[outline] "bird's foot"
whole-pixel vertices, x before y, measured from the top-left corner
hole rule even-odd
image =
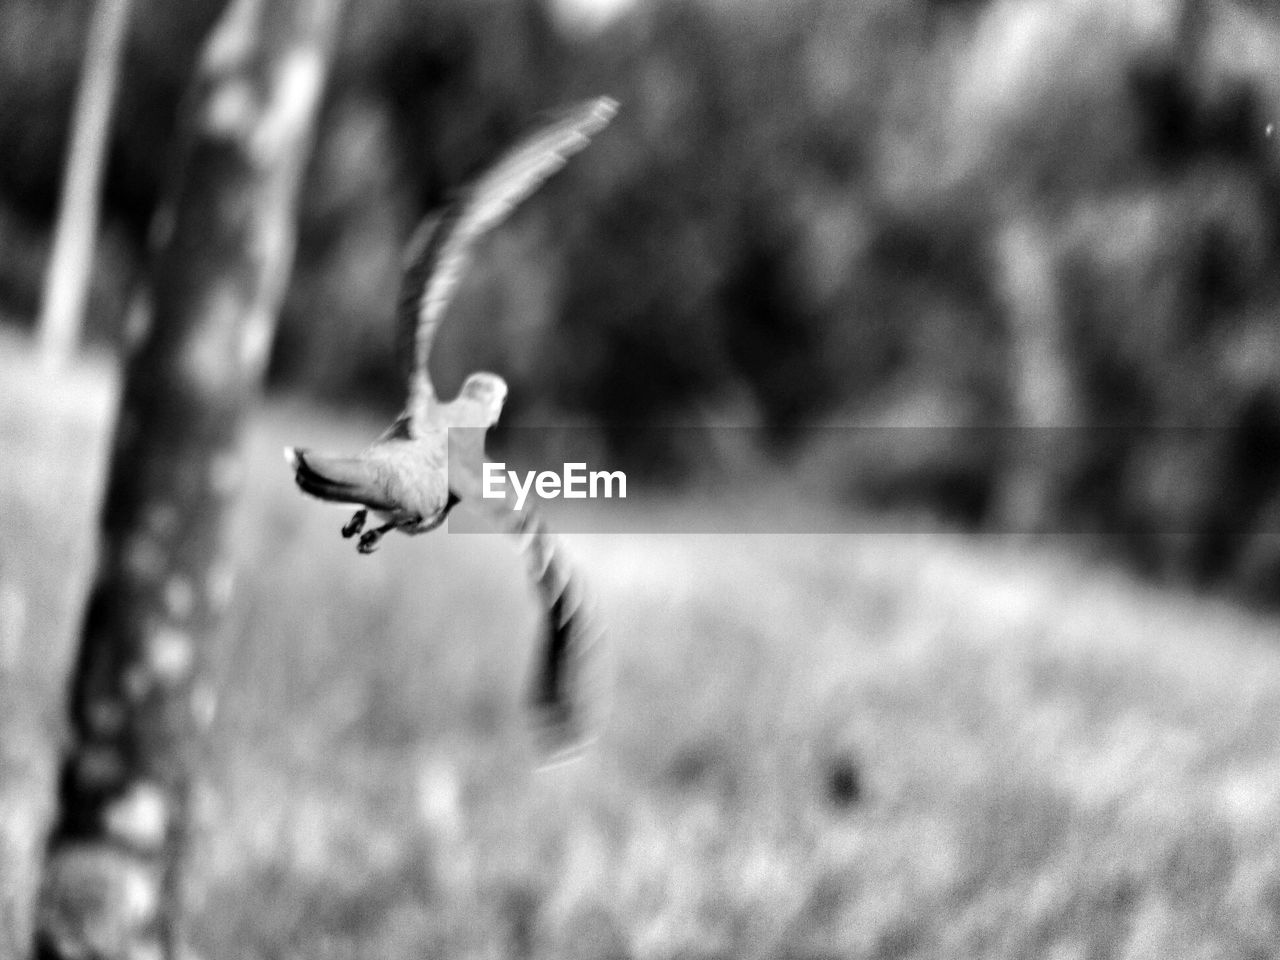
[[[372,553],[377,547],[383,535],[397,527],[396,522],[391,522],[364,532],[360,537],[357,546],[358,551],[362,554]]]
[[[368,511],[364,509],[356,511],[348,523],[344,525],[341,531],[343,538],[348,539],[361,532],[367,519]]]

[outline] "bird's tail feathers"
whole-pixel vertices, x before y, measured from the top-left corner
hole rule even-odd
[[[389,505],[378,503],[382,498],[375,488],[373,472],[369,464],[358,458],[328,456],[294,448],[286,448],[286,458],[295,471],[295,481],[300,489],[312,496],[329,501],[362,505],[384,510]]]

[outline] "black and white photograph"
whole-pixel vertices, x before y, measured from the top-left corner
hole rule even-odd
[[[0,0],[0,960],[1267,960],[1280,957],[1280,1],[1231,0]]]

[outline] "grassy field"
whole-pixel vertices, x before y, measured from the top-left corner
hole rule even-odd
[[[584,535],[571,538],[610,624],[617,678],[612,720],[596,750],[578,764],[537,772],[519,708],[537,617],[519,559],[499,536],[394,537],[374,557],[361,557],[336,535],[342,516],[296,495],[277,451],[287,441],[358,448],[374,425],[333,423],[277,408],[255,428],[253,490],[241,533],[248,558],[240,608],[221,665],[226,687],[213,756],[202,943],[211,957],[413,958],[1270,957],[1280,936],[1280,653],[1276,623],[1206,600],[1157,592],[1043,545],[941,536]]]
[[[342,515],[297,495],[279,452],[285,442],[358,449],[378,425],[274,404],[253,428],[250,491],[238,532],[246,556],[234,616],[215,658],[224,688],[210,752],[197,943],[206,958],[683,958],[1257,958],[1275,956],[1280,937],[1280,624],[1207,600],[1156,591],[1043,543],[930,535],[581,535],[570,538],[609,624],[617,678],[610,727],[583,761],[539,772],[520,708],[538,617],[520,560],[502,537],[448,534],[391,539],[366,558],[338,536]],[[699,507],[672,504],[664,530]]]
[[[56,748],[63,742],[64,720],[59,702],[74,651],[70,642],[80,622],[79,601],[87,589],[93,562],[93,540],[109,424],[113,414],[116,381],[113,366],[103,358],[83,360],[54,375],[44,373],[26,338],[0,328],[0,957],[20,956],[30,939],[31,898],[41,865],[44,838],[53,812]]]

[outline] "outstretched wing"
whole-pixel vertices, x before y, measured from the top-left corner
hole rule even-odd
[[[591,602],[578,570],[571,562],[560,540],[549,530],[539,512],[528,504],[518,512],[509,501],[471,499],[472,504],[483,508],[501,528],[517,537],[534,581],[544,615],[542,641],[535,660],[528,700],[535,738],[545,766],[571,759],[581,753],[598,735],[608,712],[612,673],[605,633]]]
[[[617,103],[606,96],[576,105],[520,142],[442,211],[428,217],[416,231],[406,252],[407,266],[403,277],[398,308],[398,325],[406,342],[409,338],[403,331],[411,330],[413,344],[409,410],[422,410],[422,394],[432,391],[427,367],[433,338],[460,278],[468,267],[476,241],[499,223],[607,125],[617,111]]]

